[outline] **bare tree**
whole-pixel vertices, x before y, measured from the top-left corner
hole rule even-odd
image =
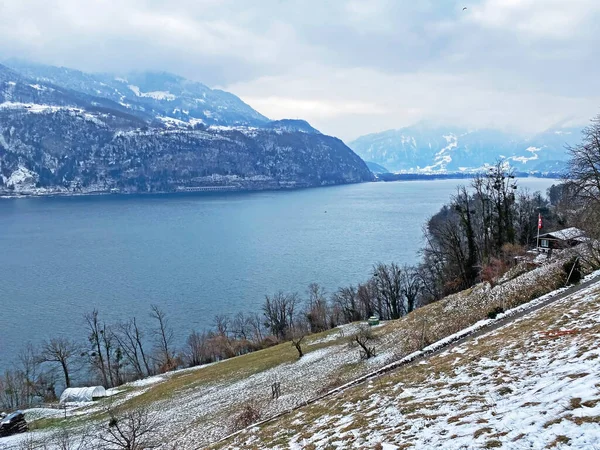
[[[440,257],[439,253],[428,251],[433,247],[429,241],[427,247],[422,252],[423,258],[417,269],[418,276],[421,281],[422,288],[421,303],[426,304],[438,300],[444,296],[444,265],[445,261]],[[425,233],[426,238],[430,237]]]
[[[571,158],[569,162],[567,181],[565,188],[572,195],[568,195],[568,208],[573,215],[577,226],[585,230],[590,238],[579,255],[582,261],[587,265],[595,268],[600,267],[600,234],[600,115],[597,115],[583,131],[581,144],[568,148]]]
[[[310,323],[306,320],[297,320],[293,325],[293,326],[288,333],[288,338],[291,342],[293,347],[295,347],[298,353],[298,357],[301,358],[305,355],[302,348],[302,343],[304,339],[310,332]]]
[[[377,295],[385,310],[386,314],[382,314],[380,318],[398,319],[407,312],[403,301],[402,284],[402,271],[400,267],[394,263],[388,265],[380,263],[374,267],[373,278],[373,282],[376,289]]]
[[[219,314],[214,317],[214,327],[217,333],[218,334],[224,337],[229,337],[229,332],[231,321],[229,317],[224,314]]]
[[[26,391],[27,387],[26,380],[22,372],[15,370],[7,369],[0,378],[0,405],[4,408],[11,409],[15,409],[26,404]]]
[[[575,188],[575,192],[578,197],[582,199],[591,207],[596,209],[600,208],[600,114],[592,119],[591,124],[582,130],[582,142],[575,146],[569,146],[567,148],[571,157],[568,164],[568,178]]]
[[[373,316],[377,310],[377,293],[376,286],[372,279],[366,283],[358,285],[356,294],[358,305],[359,310],[361,311],[360,315],[364,318],[367,318]]]
[[[332,296],[332,303],[338,306],[343,315],[343,322],[350,323],[363,319],[359,306],[356,288],[353,286],[339,288]]]
[[[257,345],[261,344],[264,339],[263,329],[264,323],[259,313],[254,313],[249,315],[247,320],[251,335],[251,340]]]
[[[304,355],[302,347],[302,342],[306,336],[306,333],[296,333],[296,332],[291,336],[291,340],[292,346],[294,346],[295,347],[298,353],[298,358],[302,358]]]
[[[266,296],[265,301],[262,308],[265,319],[265,324],[269,329],[273,335],[280,339],[285,339],[286,335],[291,328],[295,319],[296,309],[299,302],[297,294],[286,294],[280,291],[272,296]]]
[[[25,437],[18,441],[18,447],[12,447],[20,450],[46,450],[45,443],[32,433],[26,433]]]
[[[467,192],[466,187],[463,186],[458,189],[457,195],[453,197],[452,202],[454,210],[458,213],[459,221],[464,237],[464,241],[466,245],[465,259],[462,272],[463,272],[464,282],[466,286],[471,286],[476,282],[478,273],[477,269],[478,257],[475,228],[474,222],[476,221],[475,216],[476,215],[474,203],[471,197]]]
[[[163,372],[172,370],[176,368],[174,354],[172,348],[173,347],[174,335],[173,329],[170,327],[168,319],[164,311],[163,311],[156,305],[151,305],[151,317],[156,320],[156,329],[154,330],[154,334],[159,364],[160,367]]]
[[[95,308],[92,312],[84,316],[88,327],[88,340],[91,346],[91,350],[88,354],[91,363],[94,368],[99,371],[104,386],[109,388],[109,372],[103,350],[103,336],[106,331],[106,325],[101,323],[99,319],[99,312]]]
[[[372,357],[376,356],[376,348],[372,345],[377,339],[372,330],[370,326],[366,325],[361,325],[356,333],[350,336],[349,340],[349,344],[351,348],[359,347],[359,352],[361,359],[368,359]]]
[[[143,345],[143,334],[138,326],[135,317],[126,322],[120,323],[114,328],[113,333],[119,347],[122,351],[125,359],[134,370],[137,378],[142,378],[153,374]]]
[[[310,325],[310,330],[314,333],[324,331],[328,329],[328,306],[325,291],[318,283],[311,283],[308,288],[308,300],[305,315]]]
[[[157,436],[159,429],[160,421],[157,416],[151,413],[146,409],[141,408],[132,410],[122,411],[109,410],[109,422],[101,430],[97,437],[103,443],[106,450],[144,450],[158,447],[160,444]]]
[[[234,317],[231,323],[231,327],[234,338],[244,340],[251,340],[251,329],[249,317],[247,317],[243,312],[238,312]]]
[[[28,343],[26,347],[18,353],[18,372],[22,375],[24,392],[23,391],[24,405],[31,405],[36,397],[41,397],[45,398],[47,393],[45,383],[45,378],[41,371],[40,363],[41,364],[40,358],[32,344]]]
[[[410,313],[416,308],[417,300],[422,289],[422,282],[417,270],[414,266],[403,265],[401,279],[401,290],[406,302],[406,312]]]
[[[55,363],[60,365],[63,373],[66,388],[71,387],[71,366],[75,359],[79,353],[79,347],[76,343],[66,338],[60,337],[58,338],[53,338],[43,343],[41,348],[40,359],[41,362]]]
[[[49,437],[50,448],[61,450],[84,450],[92,448],[91,434],[89,429],[80,430],[76,433],[66,427],[61,427]]]
[[[186,355],[188,366],[192,367],[207,363],[212,361],[209,342],[209,337],[206,332],[199,333],[194,331],[187,338],[185,355]]]

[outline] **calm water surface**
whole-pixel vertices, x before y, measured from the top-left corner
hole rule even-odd
[[[180,344],[191,330],[210,326],[215,314],[259,310],[265,295],[279,290],[305,292],[308,283],[319,282],[330,292],[340,286],[365,281],[374,262],[417,262],[423,223],[447,201],[461,180],[443,180],[364,184],[286,192],[238,193],[148,196],[115,196],[64,198],[0,199],[0,368],[6,365],[25,344],[61,334],[85,340],[83,315],[96,307],[107,322],[135,317],[147,324],[150,304],[156,304],[167,311]],[[543,192],[554,181],[541,179],[521,179],[519,185]]]

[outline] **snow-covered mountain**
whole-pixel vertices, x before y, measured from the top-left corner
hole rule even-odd
[[[238,125],[257,126],[267,123],[269,119],[257,112],[235,95],[221,90],[211,89],[201,83],[189,80],[179,76],[164,72],[141,72],[124,75],[108,74],[91,74],[68,68],[42,65],[16,60],[9,60],[4,64],[27,78],[80,92],[85,94],[110,100],[133,112],[147,114],[160,118],[171,118],[189,123],[202,123],[209,125],[240,126]]]
[[[580,139],[580,128],[553,128],[534,136],[526,137],[491,129],[473,130],[462,129],[458,127],[434,127],[421,124],[400,129],[365,135],[349,143],[350,147],[366,161],[373,162],[394,171],[423,172],[455,172],[476,169],[495,162],[500,158],[505,158],[519,171],[552,171],[561,170],[568,158],[565,146],[577,143]]]
[[[363,161],[340,140],[320,133],[305,122],[297,120],[265,121],[259,126],[249,126],[255,113],[251,108],[241,123],[224,108],[225,125],[207,125],[205,120],[188,116],[180,119],[160,114],[157,110],[115,101],[108,97],[91,96],[89,86],[83,92],[48,82],[38,78],[34,80],[0,65],[0,194],[69,194],[99,192],[161,192],[202,189],[274,189],[315,186],[367,181],[374,177]],[[162,95],[139,88],[140,99],[151,99],[154,108],[169,100],[173,88]],[[154,96],[144,97],[140,94],[152,92]]]

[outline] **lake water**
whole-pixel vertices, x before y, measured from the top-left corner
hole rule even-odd
[[[28,340],[34,343],[51,336],[66,335],[85,341],[83,315],[96,308],[108,323],[134,317],[147,324],[150,304],[156,304],[166,311],[181,344],[191,330],[211,326],[215,314],[258,311],[265,295],[281,290],[304,294],[309,283],[318,282],[331,292],[340,286],[363,282],[376,262],[416,263],[422,242],[422,224],[450,198],[461,180],[441,180],[362,184],[283,192],[228,193],[184,195],[75,197],[0,199],[0,369],[11,361]],[[546,179],[520,179],[519,185],[544,192],[554,181]]]

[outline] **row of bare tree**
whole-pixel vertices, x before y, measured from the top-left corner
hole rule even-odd
[[[286,340],[292,340],[301,354],[300,340],[308,334],[323,331],[342,324],[366,319],[375,314],[382,319],[396,319],[413,310],[419,302],[422,289],[420,274],[414,267],[380,263],[374,266],[372,276],[365,284],[340,288],[329,297],[319,284],[311,284],[304,299],[297,294],[280,292],[266,297],[260,313],[239,313],[234,316],[216,315],[212,328],[201,331],[194,331],[188,336],[184,348],[176,348],[173,329],[165,312],[155,305],[151,307],[150,315],[152,326],[144,330],[135,317],[119,323],[106,323],[97,309],[84,316],[86,339],[82,341],[69,337],[59,336],[48,339],[36,348],[29,345],[22,351],[13,367],[0,376],[0,406],[11,409],[41,401],[48,402],[56,399],[57,387],[71,387],[75,378],[78,383],[101,384],[106,387],[114,387],[133,380],[172,370],[182,366],[195,366],[225,359],[267,347]]]
[[[74,377],[80,382],[100,384],[106,387],[114,387],[129,381],[174,369],[181,364],[175,351],[173,331],[164,312],[156,306],[152,306],[150,316],[154,324],[147,332],[141,329],[136,319],[110,325],[101,319],[99,312],[95,310],[84,316],[88,338],[84,342],[62,336],[50,338],[37,347],[29,344],[19,354],[13,367],[0,376],[0,407],[11,409],[30,405],[38,401],[48,402],[56,400],[57,387],[71,387]]]
[[[340,325],[361,320],[365,320],[374,315],[382,319],[396,319],[412,311],[421,303],[422,285],[420,274],[414,267],[380,263],[373,267],[373,276],[364,284],[340,288],[329,296],[322,287],[315,283],[310,284],[305,299],[296,293],[286,293],[282,291],[266,296],[262,308],[262,313],[245,314],[239,313],[233,317],[221,315],[216,316],[211,330],[200,332],[193,332],[188,338],[182,358],[185,363],[191,366],[217,361],[267,347],[286,340],[291,341],[302,357],[301,341],[306,335],[324,331]]]

